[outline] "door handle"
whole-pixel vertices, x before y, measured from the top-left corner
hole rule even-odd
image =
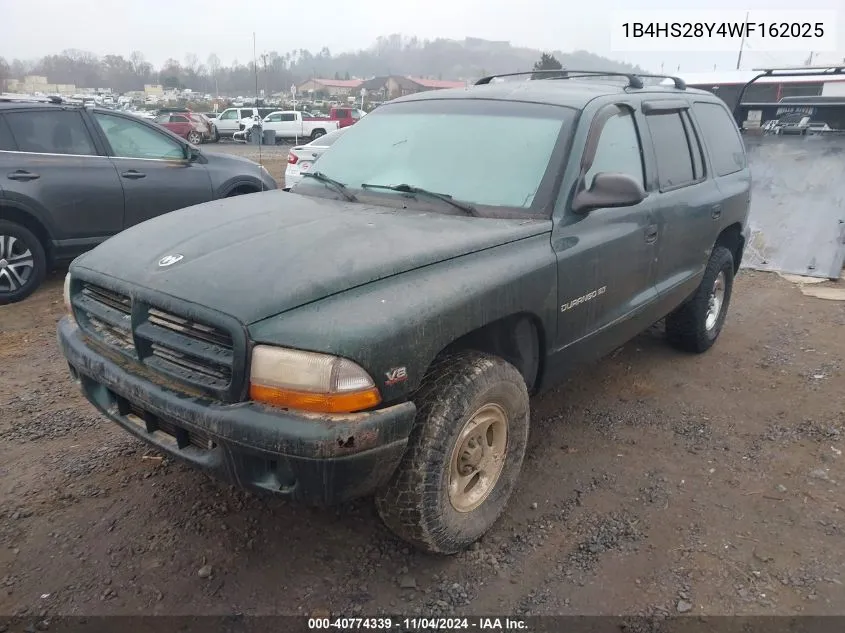
[[[722,211],[722,205],[720,204],[715,204],[711,209],[711,215],[713,219],[717,219],[721,217]]]
[[[653,243],[657,240],[658,236],[658,229],[657,225],[649,225],[645,230],[645,239],[647,243]]]
[[[11,180],[22,181],[26,181],[35,180],[41,177],[37,174],[20,169],[7,174],[7,178]]]
[[[121,175],[123,178],[132,179],[139,179],[143,178],[147,175],[135,170],[127,170],[129,171],[122,172]]]

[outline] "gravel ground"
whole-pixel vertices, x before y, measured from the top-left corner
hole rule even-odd
[[[210,143],[202,146],[203,151],[215,153],[228,153],[244,157],[263,165],[277,181],[280,188],[284,185],[284,173],[286,168],[288,151],[294,145],[284,144],[260,147],[249,144],[224,140],[217,143]]]
[[[467,552],[445,558],[422,555],[397,540],[380,525],[370,499],[319,511],[237,490],[163,457],[95,414],[73,386],[55,342],[55,323],[62,313],[61,272],[54,275],[29,301],[0,309],[0,613],[36,623],[53,615],[154,614],[611,614],[615,615],[726,614],[845,614],[844,576],[845,384],[845,303],[804,297],[797,287],[773,275],[745,272],[737,279],[732,309],[720,342],[707,354],[693,357],[675,352],[665,344],[658,326],[533,402],[531,439],[520,483],[503,518],[483,540]]]

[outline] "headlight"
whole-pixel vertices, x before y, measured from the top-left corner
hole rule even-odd
[[[381,402],[380,394],[369,374],[350,360],[329,355],[262,345],[257,345],[253,351],[250,379],[250,399],[279,407],[328,413],[348,413],[372,408]]]
[[[67,273],[64,281],[63,294],[63,298],[65,307],[68,313],[72,316],[73,312],[71,304],[70,295],[71,274]]]

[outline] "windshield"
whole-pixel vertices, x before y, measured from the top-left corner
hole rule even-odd
[[[360,189],[362,184],[392,185],[405,184],[448,195],[455,199],[477,205],[537,210],[537,193],[546,181],[551,157],[563,131],[569,132],[575,111],[567,108],[519,102],[445,99],[417,101],[388,105],[361,119],[333,144],[332,149],[320,158],[320,172],[352,189]],[[313,179],[307,179],[296,185],[299,192],[325,187]]]

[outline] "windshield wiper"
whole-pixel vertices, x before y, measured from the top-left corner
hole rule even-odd
[[[352,194],[347,191],[346,185],[338,181],[327,176],[321,172],[317,171],[315,172],[306,172],[301,174],[302,177],[306,177],[313,178],[332,187],[342,195],[347,201],[356,202],[357,198]]]
[[[395,191],[404,193],[425,195],[431,197],[441,200],[463,211],[468,215],[475,217],[480,216],[476,208],[468,204],[455,201],[451,195],[439,193],[406,184],[392,185],[369,184],[363,183],[360,188],[367,189],[382,189]]]

